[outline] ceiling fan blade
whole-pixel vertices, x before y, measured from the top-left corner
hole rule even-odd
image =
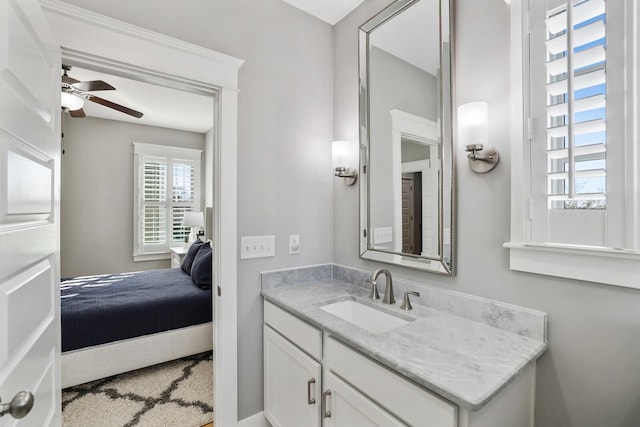
[[[143,115],[143,113],[137,111],[123,106],[107,100],[93,95],[87,95],[87,99],[91,101],[116,110],[132,116],[140,119]]]
[[[81,82],[77,81],[71,84],[75,88],[82,91],[92,91],[111,90],[115,90],[115,88],[109,84],[101,80],[97,80],[95,81],[85,81]]]
[[[64,74],[63,76],[62,74],[62,82],[70,85],[72,84],[79,83],[80,81],[68,76],[69,75]]]
[[[86,115],[83,109],[81,108],[77,110],[69,110],[70,116],[76,118],[82,118],[86,117]]]

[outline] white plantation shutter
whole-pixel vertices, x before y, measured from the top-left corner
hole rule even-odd
[[[530,181],[531,191],[529,203],[530,230],[532,242],[596,246],[606,246],[610,241],[609,225],[613,217],[609,208],[615,205],[607,189],[611,182],[612,164],[611,158],[619,157],[623,139],[612,128],[611,103],[619,106],[623,100],[610,97],[611,78],[622,79],[623,69],[611,70],[609,48],[613,40],[607,26],[607,6],[613,0],[530,0],[529,5],[530,34],[529,39],[529,94]]]
[[[195,165],[193,161],[185,160],[176,160],[173,162],[172,211],[172,241],[177,242],[184,241],[185,236],[188,236],[191,231],[189,227],[183,227],[181,224],[185,212],[193,211],[197,211],[195,193],[196,195],[196,180]]]
[[[185,212],[201,210],[200,179],[201,151],[176,147],[158,146],[148,144],[134,143],[134,147],[136,174],[134,218],[135,229],[134,234],[134,259],[148,259],[147,254],[166,254],[171,246],[181,245],[190,232],[190,227],[183,227],[181,223]]]
[[[568,2],[555,10],[547,11],[546,28],[546,42],[547,60],[546,64],[547,118],[547,171],[548,209],[604,209],[606,205],[606,101],[605,0],[584,0],[579,2]]]
[[[510,268],[514,270],[637,288],[640,272],[640,107],[640,2],[636,0],[511,0],[512,145],[511,241],[504,245],[510,249]]]
[[[167,229],[166,214],[167,200],[166,196],[167,192],[167,159],[146,157],[143,160],[143,215],[142,219],[143,245],[163,245],[166,241]]]

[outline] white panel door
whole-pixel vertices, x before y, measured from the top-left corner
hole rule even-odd
[[[3,403],[9,403],[19,391],[32,392],[35,405],[25,417],[16,420],[10,413],[0,417],[0,426],[60,426],[59,354],[60,350],[59,292],[59,222],[60,136],[60,51],[37,0],[0,0],[0,397]]]
[[[273,427],[320,427],[320,399],[321,365],[293,344],[265,324],[263,331],[264,337],[264,414]]]
[[[331,372],[325,372],[322,398],[324,407],[322,415],[324,420],[324,427],[397,427],[406,425],[360,392]]]

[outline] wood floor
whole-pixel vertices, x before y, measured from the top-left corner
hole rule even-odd
[[[207,424],[201,427],[213,427],[213,423],[208,423],[210,424]]]

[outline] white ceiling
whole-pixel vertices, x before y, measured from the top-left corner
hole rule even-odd
[[[334,26],[338,22],[363,2],[365,0],[282,0],[287,3],[312,15]]]
[[[135,123],[174,129],[203,133],[207,132],[213,125],[213,98],[177,90],[76,67],[72,67],[68,73],[69,77],[82,81],[103,80],[117,89],[115,90],[90,92],[97,96],[144,113],[143,117],[139,119],[87,100],[83,108],[87,116]],[[72,120],[82,120],[80,117]]]

